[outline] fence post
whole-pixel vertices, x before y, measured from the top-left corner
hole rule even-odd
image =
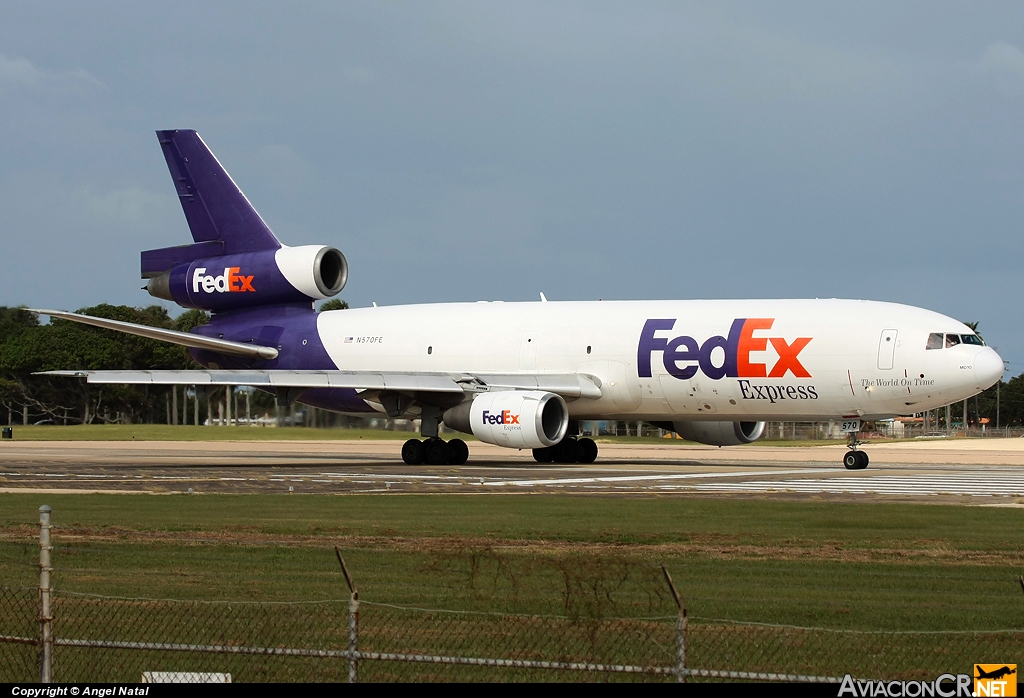
[[[349,660],[348,683],[358,683],[358,661],[357,657],[358,647],[358,632],[359,606],[358,591],[345,563],[338,547],[336,545],[335,552],[347,584],[350,590],[349,613],[349,633],[348,654]]]
[[[666,566],[662,563],[661,568],[674,599],[678,609],[678,615],[676,627],[677,633],[677,644],[675,674],[678,682],[682,683],[686,682],[686,638],[688,627],[687,611],[679,595]]]
[[[50,517],[52,510],[50,506],[44,505],[39,508],[40,520],[40,580],[39,584],[41,608],[40,621],[40,682],[47,683],[52,682],[52,651],[53,647],[51,597],[51,560]]]
[[[349,605],[349,642],[348,646],[349,660],[348,683],[358,683],[358,660],[355,655],[358,651],[358,632],[359,606],[358,593],[354,591],[351,595]]]

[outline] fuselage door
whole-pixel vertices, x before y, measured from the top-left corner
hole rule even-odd
[[[894,366],[894,354],[896,346],[898,330],[893,329],[884,329],[881,334],[878,352],[877,365],[880,370],[891,370]]]
[[[536,370],[537,366],[538,345],[540,336],[540,331],[525,331],[522,336],[520,349],[519,364],[520,370]]]

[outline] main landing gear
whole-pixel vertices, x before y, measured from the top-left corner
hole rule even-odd
[[[402,448],[402,457],[404,462],[409,465],[418,465],[422,464],[435,465],[463,465],[468,461],[469,451],[467,444],[463,440],[456,438],[447,442],[437,437],[432,437],[423,440],[411,439],[405,442]]]
[[[843,463],[846,469],[853,470],[858,470],[867,468],[869,463],[869,458],[867,453],[856,449],[860,443],[858,437],[859,431],[851,431],[849,434],[848,448],[850,449],[845,455],[843,459]]]
[[[571,437],[567,436],[560,442],[554,446],[543,448],[533,449],[533,456],[538,463],[550,463],[555,462],[564,464],[577,463],[589,464],[596,460],[598,453],[598,446],[592,439]]]

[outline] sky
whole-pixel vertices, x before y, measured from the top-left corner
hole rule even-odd
[[[0,33],[0,304],[76,309],[102,303],[152,305],[139,277],[139,251],[191,242],[154,130],[196,128],[282,243],[336,245],[350,261],[349,283],[340,295],[353,306],[452,301],[616,299],[846,297],[909,303],[979,324],[982,335],[1008,360],[1008,376],[1024,373],[1024,325],[1021,321],[1024,203],[1024,3],[566,2],[177,2],[170,6],[97,0],[90,3],[6,2]]]

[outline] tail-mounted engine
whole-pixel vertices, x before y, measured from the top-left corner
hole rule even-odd
[[[542,391],[498,391],[480,394],[470,402],[465,402],[443,413],[443,420],[446,426],[467,433],[471,433],[483,442],[510,448],[541,448],[555,445],[563,439],[568,427],[568,409],[563,399],[556,394]]]
[[[339,250],[326,246],[311,245],[206,257],[179,264],[160,272],[152,271],[146,289],[152,295],[181,305],[215,312],[254,306],[321,300],[336,295],[344,288],[348,275],[347,261]],[[146,257],[144,252],[143,271],[146,277]]]
[[[728,446],[752,443],[762,436],[765,428],[765,422],[723,422],[701,421],[675,421],[677,422],[655,423],[655,425],[675,432],[680,435],[683,439],[709,445]]]

